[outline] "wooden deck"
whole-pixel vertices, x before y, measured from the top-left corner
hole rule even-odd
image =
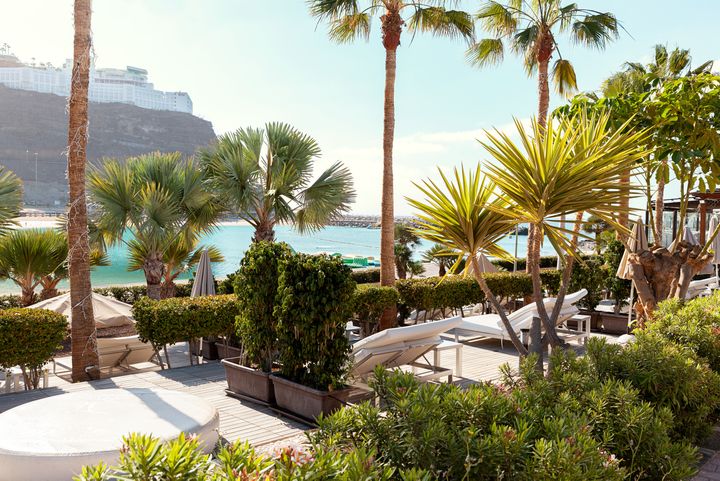
[[[162,370],[158,368],[148,371],[118,375],[95,381],[72,384],[59,372],[60,376],[50,375],[50,386],[40,390],[0,395],[0,412],[37,399],[69,392],[114,388],[159,388],[182,391],[202,397],[214,405],[220,413],[220,435],[229,442],[238,439],[247,440],[257,447],[280,443],[284,440],[299,437],[309,426],[279,415],[270,409],[251,402],[239,400],[225,395],[226,384],[224,369],[218,362],[209,362],[189,367],[185,345],[176,345],[169,352],[173,366],[185,366]],[[464,343],[462,350],[463,368],[462,377],[454,376],[454,381],[461,385],[498,379],[500,365],[507,363],[512,367],[517,367],[518,357],[509,342],[502,349],[499,342],[491,339]],[[455,350],[441,352],[441,366],[451,368],[455,367]]]

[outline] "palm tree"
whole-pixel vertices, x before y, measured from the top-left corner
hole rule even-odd
[[[0,234],[7,232],[8,228],[14,223],[13,219],[19,215],[21,210],[23,194],[23,185],[21,179],[16,176],[12,171],[7,170],[2,166],[0,166]]]
[[[473,65],[484,66],[501,62],[506,48],[523,57],[526,70],[530,76],[537,71],[538,79],[538,124],[543,127],[547,121],[549,102],[549,64],[554,54],[559,55],[553,65],[552,77],[557,91],[561,96],[577,89],[576,74],[572,64],[561,56],[558,46],[558,34],[567,33],[576,42],[592,48],[604,49],[608,42],[617,37],[619,32],[618,22],[612,13],[580,8],[575,3],[561,4],[560,0],[506,0],[505,2],[487,1],[483,3],[477,15],[481,25],[493,37],[479,40],[467,51],[468,59]]]
[[[175,281],[182,274],[189,271],[197,265],[204,250],[208,249],[209,257],[211,262],[224,262],[224,257],[218,248],[214,246],[199,246],[197,236],[193,236],[188,243],[181,235],[165,249],[163,260],[165,265],[160,298],[174,297],[176,293]],[[133,239],[128,242],[129,250],[129,261],[128,270],[134,271],[143,269],[144,262],[147,257],[146,245]]]
[[[621,181],[625,176],[642,166],[637,163],[649,153],[638,146],[644,144],[648,132],[629,132],[626,124],[617,129],[610,129],[609,114],[591,116],[580,114],[557,123],[551,119],[545,126],[534,120],[530,132],[516,120],[520,143],[514,143],[507,134],[497,131],[488,134],[487,140],[481,143],[494,160],[486,165],[485,173],[496,185],[505,201],[512,206],[506,213],[517,223],[528,223],[536,233],[529,247],[528,267],[533,281],[533,294],[541,320],[552,343],[558,343],[555,327],[567,286],[563,282],[553,312],[548,314],[542,301],[539,260],[542,240],[546,235],[559,255],[566,254],[570,260],[576,255],[574,243],[568,235],[576,235],[582,212],[596,217],[618,231],[627,231],[619,222],[620,216],[628,214],[629,209],[622,201],[640,193],[640,188]],[[559,219],[574,217],[572,230],[560,226]],[[566,270],[572,267],[566,259]]]
[[[92,169],[88,177],[89,196],[96,209],[94,223],[108,245],[125,243],[134,251],[143,253],[141,265],[145,275],[149,298],[161,299],[161,286],[166,274],[166,253],[179,238],[190,244],[195,237],[212,230],[222,210],[221,204],[206,187],[202,173],[191,161],[182,160],[179,153],[164,154],[157,152],[126,160],[122,163],[112,159],[106,161],[101,167]]]
[[[301,232],[315,231],[346,212],[355,198],[350,171],[338,161],[321,173],[315,181],[311,182],[313,166],[321,152],[316,140],[285,123],[269,123],[262,129],[248,128],[220,136],[216,144],[198,153],[198,158],[210,185],[221,197],[223,203],[255,228],[254,241],[275,240],[274,226],[278,223],[292,224]]]
[[[92,38],[91,23],[91,0],[74,0],[74,46],[70,96],[68,104],[68,173],[69,195],[68,221],[69,271],[72,312],[71,334],[72,340],[72,380],[76,382],[97,376],[98,357],[96,345],[96,332],[91,297],[92,292],[90,276],[90,271],[87,208],[85,189],[86,177],[86,151],[88,135],[88,93]]]
[[[67,235],[63,232],[51,229],[19,229],[10,232],[0,237],[0,277],[12,280],[21,290],[21,303],[25,306],[32,304],[36,299],[35,289],[42,285],[41,299],[48,298],[57,293],[56,288],[58,282],[62,279],[67,278],[67,264],[68,248]]]
[[[419,237],[413,230],[411,225],[406,223],[395,224],[394,232],[395,242],[394,251],[397,274],[400,279],[406,279],[408,272],[422,273],[418,269],[423,266],[413,259],[414,250],[421,242]]]
[[[66,230],[62,230],[58,235],[51,236],[52,241],[48,247],[49,269],[54,269],[41,277],[40,282],[41,291],[39,295],[40,300],[45,300],[54,297],[58,295],[58,286],[60,282],[68,278],[68,243]],[[90,269],[99,266],[110,266],[110,261],[107,255],[104,251],[93,247],[91,242],[90,263]]]
[[[470,15],[461,11],[445,9],[447,5],[455,3],[449,0],[434,0],[428,3],[416,0],[369,0],[365,2],[358,0],[309,0],[312,15],[330,24],[330,39],[340,43],[346,43],[361,38],[369,39],[372,16],[379,14],[382,34],[382,43],[385,50],[385,86],[383,142],[383,171],[381,217],[381,285],[393,285],[395,278],[394,239],[393,147],[395,124],[395,100],[396,54],[400,43],[403,26],[407,25],[408,31],[414,34],[418,32],[426,32],[453,38],[459,37],[469,39],[473,36],[474,28]],[[393,316],[384,314],[380,329],[388,327]],[[404,12],[409,12],[408,17],[403,17]]]
[[[438,265],[438,275],[442,277],[446,275],[448,270],[453,266],[453,258],[457,258],[457,255],[440,244],[434,244],[432,247],[424,252],[422,258],[424,262],[430,263],[434,263]]]

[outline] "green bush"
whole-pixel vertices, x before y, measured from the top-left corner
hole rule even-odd
[[[381,315],[386,309],[396,306],[399,300],[399,293],[394,287],[386,286],[358,285],[353,295],[352,306],[352,311],[354,314],[354,321],[360,325],[361,329],[361,336],[365,337],[375,332],[380,320]]]
[[[271,372],[275,355],[277,341],[275,308],[278,291],[279,266],[293,253],[287,244],[263,241],[252,243],[242,259],[240,268],[234,277],[234,291],[238,298],[239,314],[236,319],[236,334],[242,341],[245,358],[244,362],[251,366],[258,366],[265,372]]]
[[[625,250],[624,246],[621,241],[614,239],[607,243],[607,246],[602,255],[605,263],[606,272],[605,287],[613,300],[614,298],[617,306],[619,303],[618,312],[630,294],[631,286],[631,281],[626,279],[622,279],[616,276],[622,258],[624,254]]]
[[[554,256],[540,256],[540,269],[551,268],[557,268],[557,256],[553,255]],[[513,261],[510,261],[502,259],[494,259],[489,261],[496,266],[507,271],[512,272],[514,265]],[[519,258],[517,261],[517,271],[525,271],[526,267],[526,258]]]
[[[655,333],[678,344],[685,346],[690,349],[697,355],[706,360],[715,372],[720,373],[720,292],[712,296],[703,298],[698,298],[687,302],[683,302],[677,299],[670,299],[660,303],[647,327],[648,332]]]
[[[18,365],[22,370],[26,389],[33,389],[37,387],[42,374],[41,370],[44,364],[51,359],[67,335],[67,320],[63,315],[44,309],[11,308],[0,311],[0,339],[2,343],[0,350],[0,367],[8,369]]]
[[[380,283],[380,268],[368,268],[366,269],[357,269],[352,271],[351,275],[353,280],[358,284]]]
[[[239,314],[236,296],[228,295],[174,298],[155,301],[145,297],[136,302],[133,307],[133,315],[136,322],[135,327],[142,341],[152,343],[155,348],[159,349],[165,345],[205,337],[216,336],[229,333],[234,327],[235,317]]]
[[[279,342],[279,354],[282,375],[291,380],[320,390],[331,390],[341,386],[348,362],[349,342],[345,335],[346,324],[352,313],[352,300],[355,284],[350,275],[350,269],[342,264],[341,259],[324,256],[312,256],[296,253],[281,264],[278,292],[279,300],[276,310],[278,321],[277,330]]]
[[[21,296],[17,295],[2,295],[0,298],[0,310],[4,309],[15,308],[23,307],[22,302]]]
[[[573,292],[585,288],[589,292],[586,296],[578,302],[578,305],[588,310],[594,310],[602,298],[603,288],[608,277],[608,272],[603,259],[598,256],[581,256],[581,261],[576,260],[573,265],[569,287],[569,292]]]
[[[319,429],[309,434],[312,442],[335,449],[369,448],[378,451],[378,461],[394,467],[416,467],[430,471],[438,479],[449,480],[558,480],[577,481],[589,479],[684,480],[693,475],[698,451],[687,443],[673,441],[668,434],[673,425],[670,411],[642,400],[637,390],[624,381],[600,380],[588,360],[555,350],[547,377],[534,371],[534,359],[525,360],[518,375],[511,375],[506,367],[504,382],[498,385],[474,385],[466,389],[446,384],[421,384],[408,373],[377,371],[373,386],[383,405],[382,410],[368,403],[344,409],[318,421]]]
[[[349,452],[334,450],[312,450],[307,451],[291,448],[283,449],[273,456],[258,453],[246,442],[237,441],[233,444],[220,447],[215,458],[202,453],[197,439],[182,435],[177,439],[164,443],[151,436],[132,434],[124,438],[117,466],[109,467],[102,463],[96,466],[83,467],[80,475],[75,477],[73,481],[109,481],[119,479],[130,481],[170,480],[217,481],[291,481],[314,480],[363,481],[389,481],[396,478],[405,481],[430,481],[424,472],[413,470],[396,470],[376,463],[374,453],[368,450],[360,449]]]
[[[673,433],[676,438],[683,438],[693,442],[701,440],[709,433],[717,418],[716,414],[720,406],[720,376],[697,358],[691,350],[668,341],[656,335],[638,332],[634,342],[624,347],[607,343],[602,339],[591,339],[587,345],[587,354],[601,379],[616,379],[628,381],[638,390],[644,399],[658,406],[672,410],[675,422]]]
[[[486,299],[473,276],[451,276],[398,280],[395,285],[400,295],[400,301],[410,309],[422,310],[443,309],[449,308],[456,309],[469,305],[482,302]],[[508,299],[517,299],[532,295],[532,281],[529,275],[525,273],[507,273],[502,272],[484,274],[488,287],[497,296]],[[541,271],[541,279],[545,288],[551,293],[557,292],[561,275],[558,271]]]

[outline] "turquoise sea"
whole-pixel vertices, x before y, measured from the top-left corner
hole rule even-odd
[[[277,240],[289,243],[297,252],[314,253],[323,251],[345,255],[372,256],[379,260],[380,230],[349,227],[337,227],[331,226],[312,234],[302,236],[290,227],[280,226],[275,228]],[[225,262],[212,265],[215,277],[220,278],[236,270],[243,255],[251,240],[253,227],[245,225],[226,225],[220,227],[202,241],[204,245],[216,245],[225,256]],[[111,261],[111,266],[95,268],[92,273],[92,283],[94,287],[135,283],[145,283],[142,271],[128,272],[125,246],[119,245],[110,249],[108,253]],[[10,281],[2,281],[0,285],[0,293],[19,293],[19,289]],[[514,253],[515,243],[514,236],[501,240],[501,245],[507,249],[510,253]],[[522,258],[526,251],[526,236],[518,236],[518,254]],[[546,242],[542,254],[553,254],[552,248]],[[432,244],[424,242],[417,251],[421,253]],[[59,289],[67,289],[67,283],[62,283]],[[190,278],[190,272],[181,277],[185,279]]]

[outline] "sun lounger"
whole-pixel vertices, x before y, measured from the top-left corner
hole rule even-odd
[[[151,344],[140,341],[138,335],[114,338],[98,338],[97,341],[100,369],[105,370],[109,369],[111,371],[117,368],[128,370],[134,365],[155,361],[159,363],[159,356]],[[69,368],[71,368],[53,359],[53,372],[56,372],[56,364]]]
[[[453,373],[451,369],[442,368],[431,361],[420,361],[428,353],[440,345],[443,341],[440,335],[458,326],[462,320],[459,316],[448,319],[411,326],[388,329],[370,336],[357,342],[353,347],[353,364],[350,375],[357,381],[364,382],[374,371],[377,366],[382,366],[389,369],[407,366],[423,369],[427,373],[419,374],[418,378],[425,380],[435,379],[446,376],[451,380]]]
[[[462,318],[461,322],[455,329],[455,341],[459,341],[460,334],[469,335],[473,338],[488,338],[499,339],[503,348],[505,340],[509,340],[510,338],[498,314],[484,314]],[[512,326],[515,333],[520,337],[523,329],[529,328],[533,318],[538,316],[537,305],[533,302],[507,315],[508,320]],[[566,296],[557,321],[559,325],[580,311],[574,304],[587,295],[587,289],[582,289]],[[549,314],[554,309],[556,298],[546,298],[543,302]]]
[[[712,287],[718,286],[718,277],[710,277],[708,278],[699,280],[691,281],[688,288],[685,298],[687,300],[693,299],[708,291]]]

